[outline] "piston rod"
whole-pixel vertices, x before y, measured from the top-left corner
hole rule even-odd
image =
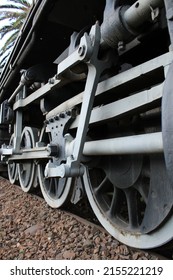
[[[139,0],[133,4],[124,14],[124,19],[127,25],[131,28],[132,28],[136,29],[146,21],[149,19],[152,19],[151,15],[153,11],[157,8],[161,8],[159,7],[163,6],[163,0]]]
[[[115,8],[116,0],[107,0],[105,9],[103,22],[101,26],[102,41],[101,46],[103,48],[107,48],[107,46],[113,48],[117,48],[121,42],[127,43],[133,40],[136,36],[140,34],[140,29],[143,24],[148,21],[154,22],[159,14],[159,10],[164,4],[163,0],[138,0],[130,7],[126,5],[120,6]]]

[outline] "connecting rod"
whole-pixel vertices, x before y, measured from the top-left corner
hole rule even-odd
[[[85,143],[84,148],[83,154],[86,155],[113,155],[134,154],[142,154],[155,153],[159,153],[163,152],[163,148],[162,133],[157,132],[159,133],[153,133],[141,135],[138,135],[122,137],[110,139],[102,140],[87,142]]]
[[[85,142],[83,151],[83,155],[88,156],[112,155],[138,154],[143,154],[162,153],[163,151],[163,144],[162,135],[161,131],[156,133],[144,134],[129,136],[115,138],[100,140]],[[67,143],[66,148],[66,153],[67,155],[72,153],[73,147],[75,141],[74,139],[71,143]]]

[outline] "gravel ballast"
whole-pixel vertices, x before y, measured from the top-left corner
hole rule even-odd
[[[100,227],[69,214],[64,211],[50,208],[45,201],[33,195],[27,194],[18,188],[10,184],[8,180],[0,177],[0,259],[17,260],[52,260],[68,259],[77,260],[132,260],[155,260],[160,258],[158,255],[130,248],[120,243],[112,237]]]

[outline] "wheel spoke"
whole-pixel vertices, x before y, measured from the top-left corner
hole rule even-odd
[[[47,187],[48,185],[47,190],[50,195],[52,191],[52,178],[48,179],[47,178],[45,179],[46,183]]]
[[[106,175],[105,177],[101,182],[98,187],[95,188],[94,191],[97,196],[98,194],[103,192],[104,192],[104,191],[108,186],[109,184],[110,186],[110,182],[108,178],[107,177]]]
[[[114,187],[114,190],[112,198],[110,207],[108,211],[107,212],[107,213],[110,218],[114,218],[116,215],[117,214],[119,213],[122,201],[121,192],[118,188]]]
[[[147,184],[141,180],[138,184],[137,189],[139,192],[142,198],[145,203],[146,204],[147,204],[148,198],[149,187],[149,183]]]
[[[61,193],[60,190],[61,184],[60,186],[61,182],[60,184],[61,179],[60,181],[59,178],[54,178],[54,185],[55,191],[55,195],[57,198],[60,197]]]
[[[139,225],[139,215],[140,217],[138,202],[137,195],[137,191],[133,188],[129,188],[131,189],[127,189],[124,191],[126,196],[127,204],[128,215],[129,223],[129,228],[132,229],[137,228]]]

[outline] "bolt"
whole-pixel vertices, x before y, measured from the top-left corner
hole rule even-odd
[[[123,41],[120,41],[118,44],[118,51],[124,51],[125,49],[125,45]]]
[[[60,113],[59,117],[60,115],[60,118],[65,118],[65,114],[64,113]]]
[[[58,80],[59,78],[58,74],[57,74],[54,76],[55,80]]]
[[[78,114],[79,116],[79,112],[77,108],[73,108],[71,111],[71,114],[73,118],[77,116]]]
[[[50,83],[48,84],[54,84],[55,81],[54,78],[50,78],[48,82]]]
[[[60,117],[56,116],[53,118],[57,121],[60,119],[58,118]]]
[[[50,156],[52,156],[57,157],[59,153],[59,149],[58,145],[50,144],[48,144],[47,147],[47,151],[49,152]]]
[[[71,111],[67,111],[66,114],[69,116],[71,116]]]
[[[43,122],[47,125],[49,122],[50,121],[46,120]]]

